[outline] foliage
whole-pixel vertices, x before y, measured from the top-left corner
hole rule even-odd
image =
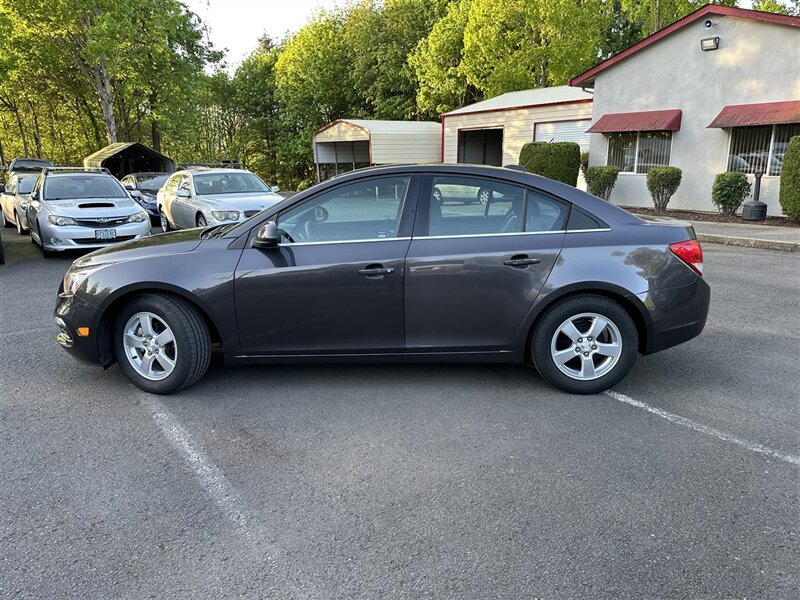
[[[779,200],[785,214],[794,221],[800,221],[800,136],[795,136],[790,139],[783,161],[780,179],[780,191]]]
[[[605,200],[609,200],[610,195],[616,183],[619,172],[619,167],[608,165],[610,166],[593,166],[586,169],[584,175],[587,185],[587,190],[592,194]]]
[[[655,208],[657,212],[664,212],[671,198],[677,190],[681,182],[682,176],[682,170],[676,167],[664,166],[666,167],[653,167],[648,171],[646,179],[648,191],[650,192]]]
[[[729,215],[734,215],[747,197],[751,191],[751,184],[745,174],[740,172],[724,172],[716,175],[712,188],[712,202],[722,214]]]
[[[524,145],[520,153],[519,164],[526,167],[530,172],[576,187],[580,163],[580,148],[578,144],[573,142],[532,142]]]
[[[589,151],[585,152],[581,152],[580,159],[580,172],[585,176],[588,168],[589,156]]]

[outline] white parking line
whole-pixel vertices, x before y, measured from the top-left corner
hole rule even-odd
[[[800,456],[782,453],[765,446],[747,441],[731,434],[697,423],[689,419],[649,405],[614,391],[605,391],[606,395],[616,400],[644,410],[661,417],[669,421],[693,430],[742,447],[754,452],[762,454],[800,467]]]

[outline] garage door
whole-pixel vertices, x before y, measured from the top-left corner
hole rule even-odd
[[[582,152],[589,151],[589,146],[590,134],[586,133],[591,124],[591,119],[586,120],[551,122],[535,123],[535,141],[554,142],[574,142],[579,144]]]

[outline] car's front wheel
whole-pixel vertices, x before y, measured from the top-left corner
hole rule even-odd
[[[146,294],[127,302],[117,316],[112,332],[115,355],[121,370],[138,387],[150,393],[170,394],[191,386],[203,376],[209,365],[211,353],[211,341],[209,331],[204,319],[193,306],[181,299],[164,295]]]
[[[532,354],[534,365],[545,380],[559,388],[570,393],[587,394],[599,393],[610,388],[626,376],[634,364],[638,347],[638,334],[632,318],[620,304],[606,297],[587,294],[565,299],[550,307],[539,320],[532,338]]]
[[[196,223],[197,227],[207,227],[207,221],[203,214],[199,214],[196,218]]]

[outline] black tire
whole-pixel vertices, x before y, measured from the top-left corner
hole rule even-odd
[[[207,227],[207,223],[206,219],[203,214],[199,214],[196,218],[196,223],[197,227]]]
[[[2,238],[0,238],[0,265],[6,264],[5,263],[5,253],[4,246],[2,240]]]
[[[546,310],[536,324],[531,341],[531,355],[535,368],[547,382],[567,392],[577,394],[594,394],[610,389],[626,376],[633,366],[638,350],[638,333],[632,318],[620,304],[604,296],[585,294],[564,299]],[[552,356],[551,343],[556,332],[566,320],[586,313],[592,313],[600,315],[614,324],[619,332],[621,339],[621,351],[615,364],[603,375],[595,379],[582,380],[571,377],[561,371]]]
[[[18,235],[25,235],[26,231],[21,225],[21,218],[18,212],[15,213],[16,219],[16,230]]]
[[[206,322],[197,310],[190,304],[182,299],[171,296],[156,294],[146,294],[130,300],[117,315],[112,332],[114,353],[120,368],[133,384],[147,392],[164,395],[174,393],[193,385],[204,375],[208,368],[211,356],[211,339]],[[135,369],[125,354],[123,343],[124,328],[129,319],[138,312],[151,312],[168,324],[174,335],[177,352],[174,371],[165,378],[157,381],[146,378]]]
[[[169,232],[175,229],[174,228],[169,221],[167,217],[159,207],[159,215],[160,225],[163,233]]]
[[[2,228],[11,227],[11,223],[8,222],[2,209],[0,209],[0,226],[2,226]]]

